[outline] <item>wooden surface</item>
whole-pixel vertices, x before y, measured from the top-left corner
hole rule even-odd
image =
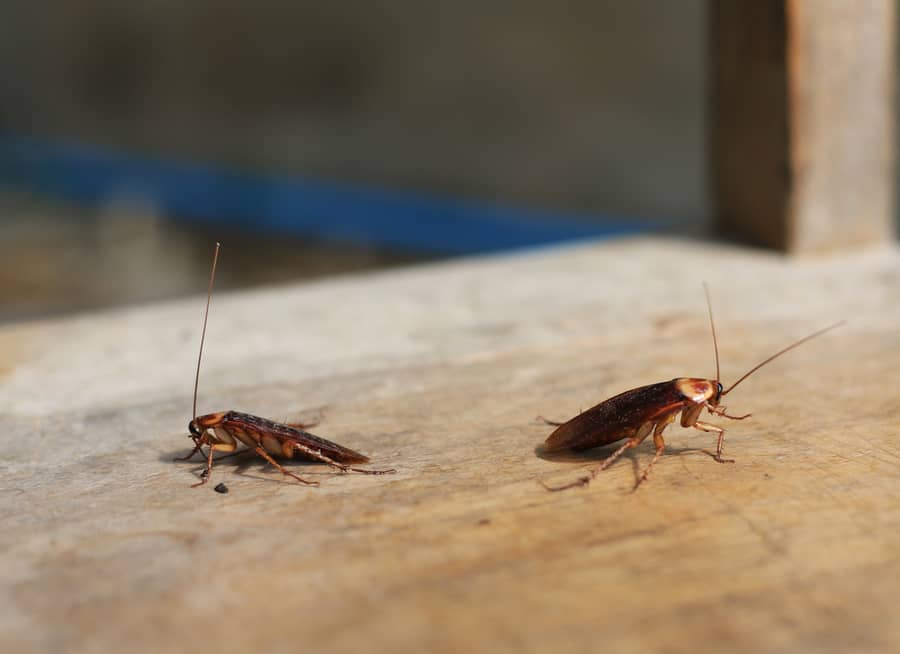
[[[724,0],[711,3],[713,84],[712,127],[712,162],[715,216],[722,231],[765,246],[796,252],[835,251],[891,241],[893,229],[894,159],[895,5],[894,0],[866,0],[850,3],[839,0]]]
[[[199,404],[201,413],[233,408],[275,418],[324,417],[316,432],[371,455],[372,465],[397,467],[393,477],[335,476],[320,466],[295,464],[295,469],[322,482],[320,489],[295,486],[254,458],[225,460],[214,469],[212,485],[192,490],[200,466],[171,460],[189,451],[190,396],[203,299],[0,328],[3,453],[0,477],[0,652],[330,652],[591,651],[886,652],[900,649],[900,457],[898,384],[900,252],[887,250],[826,261],[798,261],[721,246],[641,239],[457,262],[214,297]],[[751,420],[729,424],[725,451],[736,464],[718,465],[700,450],[714,446],[713,436],[672,426],[666,434],[670,450],[638,493],[629,490],[653,451],[649,443],[599,476],[590,487],[553,494],[538,483],[571,481],[609,450],[544,459],[534,453],[550,429],[533,421],[537,413],[561,419],[629,387],[683,375],[713,375],[714,367],[701,287],[704,278],[712,288],[726,383],[784,344],[838,318],[849,325],[808,344],[746,382],[727,399],[732,412],[754,412]],[[226,496],[212,491],[218,481],[231,488]]]

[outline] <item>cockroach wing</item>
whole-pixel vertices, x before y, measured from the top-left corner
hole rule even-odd
[[[635,435],[640,426],[648,422],[655,422],[682,409],[686,399],[677,389],[672,380],[632,389],[608,399],[585,411],[559,426],[547,439],[543,451],[550,452],[568,449],[583,450],[606,445]]]
[[[364,463],[370,461],[367,456],[333,442],[310,433],[287,425],[249,414],[232,411],[224,418],[223,425],[226,429],[235,429],[254,432],[261,436],[265,434],[284,440],[298,443],[312,449],[318,450],[324,455],[340,463],[349,464]],[[301,459],[313,461],[317,461],[300,450],[294,450],[294,456]]]

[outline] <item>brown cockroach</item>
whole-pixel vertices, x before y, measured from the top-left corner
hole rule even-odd
[[[724,405],[720,405],[721,399],[748,377],[765,365],[798,346],[843,324],[843,321],[830,325],[799,340],[770,356],[752,368],[725,390],[720,382],[719,357],[711,304],[708,290],[704,284],[716,362],[716,379],[690,378],[678,378],[629,390],[604,401],[563,423],[553,422],[542,418],[546,423],[557,427],[546,440],[543,451],[584,450],[607,445],[625,439],[629,439],[586,476],[566,485],[546,488],[552,491],[587,485],[599,472],[607,468],[627,450],[635,447],[652,433],[656,449],[654,457],[635,483],[635,489],[645,480],[665,450],[663,432],[681,412],[680,425],[707,432],[718,433],[718,441],[714,460],[721,463],[733,463],[733,459],[724,459],[722,455],[725,429],[698,419],[705,406],[709,413],[734,420],[744,420],[752,415],[733,416],[728,414]]]
[[[275,461],[274,456],[323,462],[345,473],[350,471],[374,475],[394,473],[395,470],[368,470],[350,466],[369,461],[368,457],[360,453],[305,431],[311,424],[284,424],[252,415],[235,411],[227,411],[197,416],[197,398],[199,374],[212,291],[220,245],[216,243],[211,271],[193,394],[193,417],[188,426],[189,436],[194,442],[194,450],[187,456],[175,460],[182,461],[190,460],[199,450],[206,458],[206,468],[201,475],[201,481],[191,486],[196,487],[207,483],[210,479],[214,452],[236,453],[239,442],[274,466],[284,475],[295,479],[303,484],[317,486],[319,482],[306,480],[288,471]],[[210,449],[205,455],[202,448],[205,444]]]

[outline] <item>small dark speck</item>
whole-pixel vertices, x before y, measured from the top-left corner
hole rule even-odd
[[[481,518],[477,523],[477,525],[482,526],[491,524],[491,520],[488,518]]]
[[[765,472],[764,474],[764,478],[769,479],[772,477],[768,472]]]
[[[214,490],[219,493],[224,494],[228,493],[229,489],[224,483],[220,483],[216,486],[215,486]]]

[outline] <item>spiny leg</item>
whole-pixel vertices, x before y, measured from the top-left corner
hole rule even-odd
[[[665,451],[665,443],[662,434],[668,423],[660,423],[654,432],[653,436],[656,449],[655,455],[635,484],[633,491],[635,490],[647,479],[653,467]]]
[[[288,426],[303,431],[313,428],[320,424],[321,420],[317,419],[310,422],[299,423],[301,422],[283,423]]]
[[[172,460],[176,462],[188,461],[200,450],[202,455],[200,439],[194,439],[194,448],[190,454],[184,457],[177,457]]]
[[[288,426],[304,431],[318,426],[321,422],[324,416],[325,412],[324,408],[317,410],[318,416],[309,422],[289,422],[283,423]]]
[[[257,454],[267,460],[272,465],[278,469],[282,474],[293,478],[305,485],[319,486],[319,481],[308,481],[288,471],[278,463],[261,447],[256,447],[254,450]]]
[[[724,417],[729,419],[736,420],[743,420],[752,416],[753,415],[749,413],[742,416],[733,416],[726,413],[727,407],[722,405],[714,407],[712,405],[708,405],[708,409],[710,413],[716,415]]]
[[[338,462],[323,454],[318,450],[293,441],[292,445],[301,452],[315,459],[323,462],[345,473],[352,471],[364,474],[378,475],[385,474],[391,474],[396,473],[396,469],[378,470],[370,470],[357,468],[344,464]]]
[[[237,450],[223,455],[219,457],[214,459],[214,462],[218,462],[228,458],[246,453],[250,450],[247,449]]]
[[[605,459],[598,467],[591,471],[589,475],[581,477],[570,483],[559,486],[549,486],[541,480],[541,484],[549,491],[555,492],[565,490],[570,488],[584,486],[590,483],[596,476],[601,471],[605,469],[621,456],[624,451],[635,446],[632,442],[632,440],[628,440],[610,456]]]
[[[540,415],[536,416],[535,420],[551,426],[560,426],[566,423],[562,422],[552,421]]]
[[[589,473],[590,475],[581,477],[575,481],[565,485],[552,487],[547,485],[543,482],[540,483],[549,491],[560,491],[575,487],[584,486],[590,483],[599,473],[607,468],[613,463],[628,449],[636,447],[649,435],[652,427],[652,423],[646,423],[636,435],[631,438],[608,457],[602,461],[600,465]]]
[[[537,415],[535,420],[551,426],[560,426],[564,425],[567,421],[557,422],[559,421],[553,421],[548,419],[542,415]],[[583,411],[584,410],[579,410],[579,416]]]
[[[396,474],[396,469],[387,469],[379,470],[363,469],[352,467],[348,467],[347,470],[350,471],[365,474],[373,475]]]
[[[213,462],[213,458],[214,446],[210,446],[208,455],[207,460],[207,464],[206,468],[202,474],[201,472],[201,481],[195,484],[191,485],[192,489],[205,484],[208,482],[211,474],[211,470]]]
[[[214,444],[209,444],[209,451],[207,457],[206,469],[201,474],[201,481],[190,487],[194,488],[207,483],[211,475],[211,471],[213,463],[213,453],[216,451],[233,452],[236,448],[236,444],[232,443],[218,443]]]
[[[707,432],[718,432],[718,437],[716,453],[713,457],[717,462],[724,463],[733,463],[734,459],[723,459],[722,456],[725,430],[718,426],[698,420],[692,426],[697,429]]]

